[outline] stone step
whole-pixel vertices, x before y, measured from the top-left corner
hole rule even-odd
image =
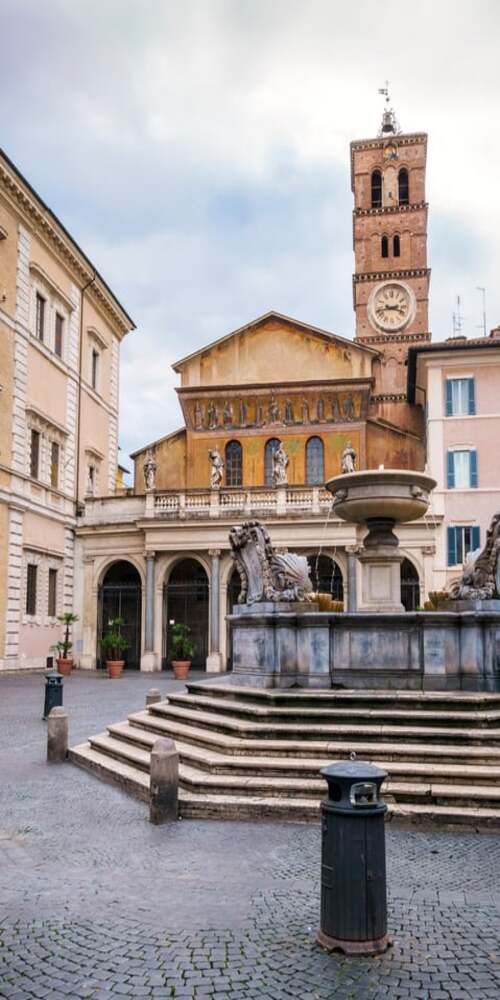
[[[396,702],[394,708],[360,706],[340,707],[333,704],[327,707],[259,704],[243,700],[227,698],[223,699],[197,694],[174,693],[168,695],[168,704],[177,706],[231,714],[236,718],[247,717],[254,720],[267,722],[285,720],[291,722],[319,722],[348,720],[352,723],[363,722],[369,723],[379,721],[380,724],[404,721],[411,726],[426,723],[453,727],[465,724],[469,727],[478,727],[498,726],[500,722],[500,711],[473,710],[465,711],[452,708],[444,709],[426,709],[402,707]]]
[[[248,775],[258,772],[271,776],[286,776],[298,778],[316,778],[319,770],[334,759],[348,758],[345,748],[335,756],[329,755],[310,759],[263,756],[233,756],[177,740],[176,745],[182,762],[213,774]],[[472,784],[476,782],[484,786],[500,787],[500,766],[386,761],[378,757],[370,756],[370,762],[387,769],[391,778],[403,781],[417,782],[442,781],[448,784]],[[110,735],[149,752],[160,735],[123,722],[110,725],[107,730]],[[377,748],[371,745],[370,749],[374,754]]]
[[[355,737],[362,737],[366,740],[395,739],[407,739],[411,736],[412,741],[468,742],[473,744],[488,743],[495,746],[500,746],[500,728],[491,729],[449,728],[442,726],[419,726],[376,724],[367,725],[338,723],[329,725],[313,723],[309,724],[278,722],[266,723],[230,718],[202,710],[194,710],[184,707],[178,707],[167,702],[159,702],[149,707],[152,715],[175,720],[216,731],[235,734],[251,739],[260,737],[266,739],[303,737],[312,741],[323,740],[351,740]]]
[[[500,693],[474,692],[441,692],[414,690],[407,691],[386,689],[347,689],[339,688],[324,690],[286,689],[261,689],[224,682],[204,681],[186,681],[186,687],[190,693],[216,698],[220,701],[233,699],[259,705],[280,706],[308,705],[315,706],[359,705],[373,704],[382,707],[402,706],[427,708],[465,710],[500,710]]]
[[[277,781],[271,786],[249,779],[243,787],[227,780],[222,784],[204,782],[199,786],[197,772],[188,768],[183,770],[179,795],[181,815],[185,817],[196,816],[207,818],[256,818],[319,819],[319,804],[325,787],[312,789],[305,796]],[[436,786],[431,790],[417,786],[387,788],[389,817],[410,817],[458,823],[480,823],[486,826],[500,826],[500,808],[495,807],[500,799],[500,792],[493,802],[489,796],[490,789],[484,794],[469,795],[470,789],[461,787],[459,793],[446,786]],[[149,799],[149,777],[145,772],[94,747],[88,742],[71,749],[69,756],[73,762],[144,801]]]
[[[348,741],[326,740],[322,741],[290,740],[246,739],[191,725],[184,724],[175,719],[154,715],[146,710],[128,716],[129,725],[163,736],[234,756],[238,758],[249,755],[283,758],[291,756],[307,759],[321,754],[329,758],[354,752],[361,759],[376,755],[378,759],[386,763],[391,760],[422,762],[433,761],[460,764],[466,762],[486,765],[493,763],[500,765],[500,747],[483,745],[473,746],[460,744],[456,746],[438,744],[428,745],[409,742],[393,743],[383,740],[365,742],[354,737]]]
[[[91,746],[90,742],[86,742],[68,750],[68,757],[74,764],[92,772],[102,779],[119,787],[128,793],[144,801],[149,801],[149,774],[124,761],[118,760],[104,752],[99,751]]]

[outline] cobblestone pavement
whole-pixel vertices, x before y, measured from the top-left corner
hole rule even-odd
[[[156,828],[147,823],[146,807],[69,764],[47,766],[45,762],[45,724],[40,720],[44,682],[40,675],[0,677],[0,996],[9,1000],[87,998],[197,998],[335,1000],[409,999],[414,1000],[497,1000],[500,995],[500,837],[493,834],[422,832],[388,828],[389,928],[395,944],[384,956],[374,959],[327,956],[313,941],[318,924],[320,833],[316,825],[185,821]],[[71,743],[141,707],[149,686],[172,687],[166,676],[129,675],[118,682],[80,671],[65,682],[65,704],[71,714]]]

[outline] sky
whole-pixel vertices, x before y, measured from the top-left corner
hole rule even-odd
[[[349,141],[377,135],[383,100],[377,91],[389,78],[393,104],[403,131],[425,131],[429,134],[427,188],[429,207],[430,325],[434,340],[450,336],[457,295],[461,297],[462,332],[471,337],[481,335],[481,295],[476,286],[487,287],[487,330],[500,323],[499,73],[500,5],[497,0],[421,0],[417,3],[321,0],[0,0],[0,144],[80,244],[137,324],[137,330],[125,337],[121,353],[120,462],[130,468],[129,452],[183,424],[170,364],[271,309],[350,338],[354,333],[351,278],[353,269]]]

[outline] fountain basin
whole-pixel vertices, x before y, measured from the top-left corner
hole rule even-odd
[[[436,485],[436,481],[423,473],[411,470],[366,470],[336,476],[325,484],[327,490],[333,494],[333,506],[335,514],[344,520],[356,523],[367,523],[373,521],[409,522],[422,517],[427,511],[431,492]]]

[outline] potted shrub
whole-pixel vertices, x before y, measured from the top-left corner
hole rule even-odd
[[[111,679],[117,678],[121,676],[125,662],[123,658],[123,654],[130,644],[127,641],[121,634],[120,628],[124,623],[123,619],[119,617],[108,621],[108,630],[101,640],[101,651],[106,663],[108,675]]]
[[[65,676],[69,676],[71,672],[74,662],[70,654],[72,647],[72,643],[70,640],[70,628],[72,624],[78,621],[78,615],[68,612],[58,617],[58,621],[65,626],[64,639],[50,647],[57,653],[56,662],[58,671]]]
[[[172,666],[175,678],[181,680],[186,679],[196,648],[195,644],[190,637],[191,633],[190,627],[182,623],[178,623],[173,626],[172,633]]]

